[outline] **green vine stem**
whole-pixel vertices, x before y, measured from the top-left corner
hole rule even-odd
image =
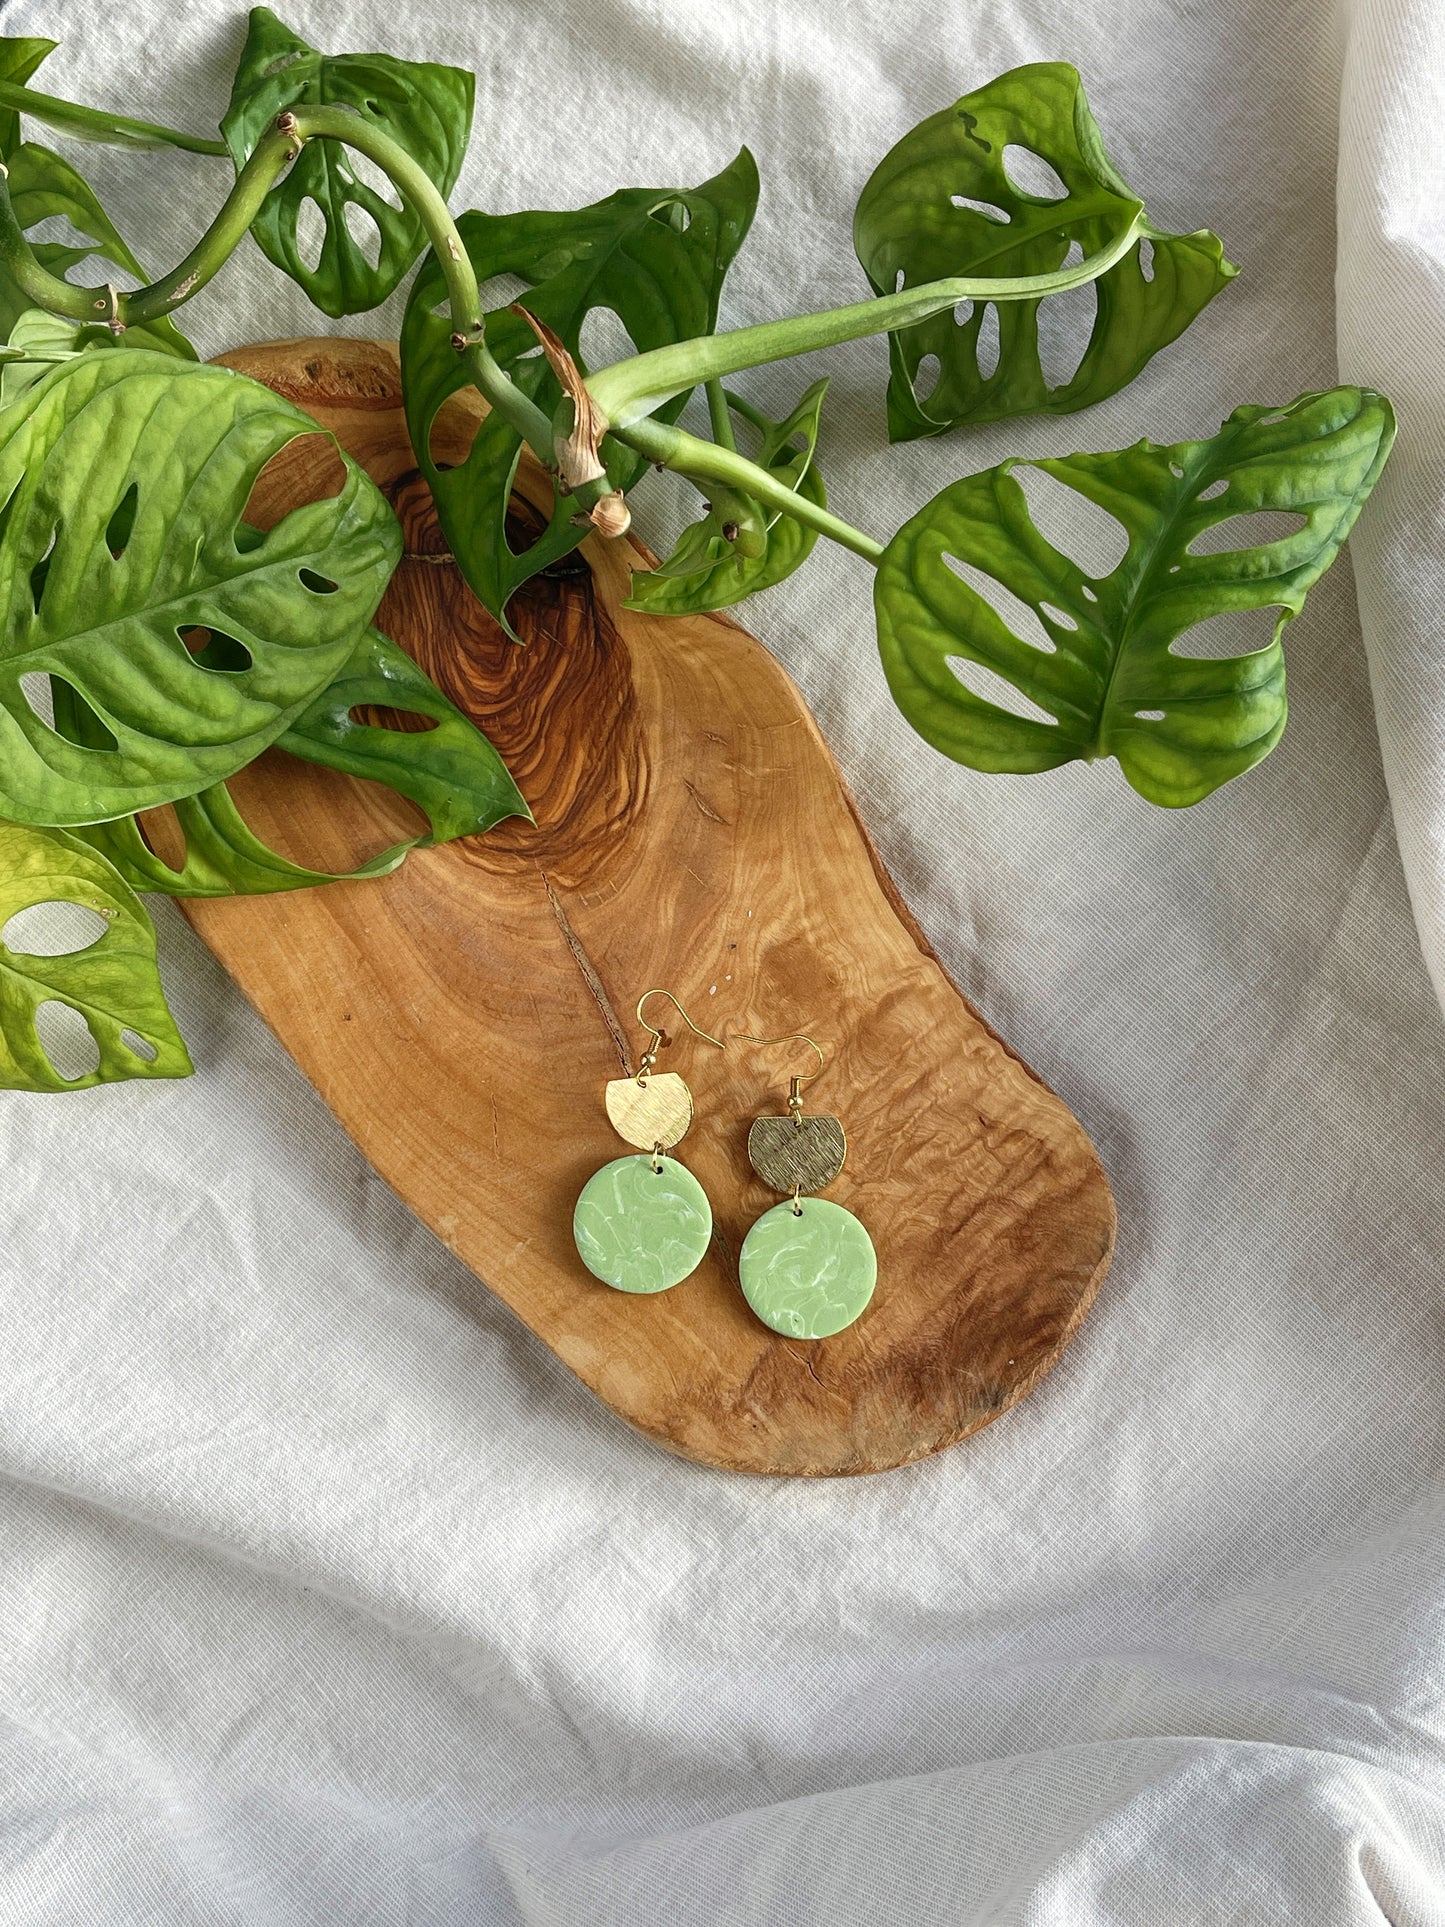
[[[767,508],[785,513],[877,566],[884,552],[882,545],[790,488],[776,477],[733,450],[696,437],[676,427],[644,417],[631,422],[625,429],[612,429],[618,438],[653,462],[681,474],[696,483],[720,485],[753,497]]]
[[[1131,248],[1145,227],[1143,211],[1105,248],[1072,268],[1026,277],[944,279],[844,307],[683,341],[615,363],[586,379],[598,435],[608,429],[651,461],[720,490],[734,490],[823,534],[877,565],[882,546],[737,453],[722,378],[729,374],[908,325],[965,301],[1031,299],[1068,291],[1100,277]],[[31,303],[81,324],[104,325],[120,336],[127,326],[169,315],[207,284],[242,241],[272,186],[308,139],[331,139],[355,148],[382,169],[419,216],[446,278],[455,346],[476,388],[555,475],[554,423],[504,372],[486,345],[477,278],[445,199],[422,167],[392,138],[352,108],[317,105],[285,111],[259,140],[207,231],[174,272],[127,294],[108,286],[86,289],[49,273],[34,255],[17,220],[0,167],[0,258]],[[201,153],[226,152],[222,145],[69,105],[9,83],[0,83],[0,109],[9,106],[95,137],[182,146]],[[700,383],[706,388],[714,442],[649,419],[666,401]],[[573,488],[573,501],[584,514],[612,491],[604,474]]]
[[[1031,299],[1069,291],[1096,279],[1123,258],[1145,229],[1142,210],[1124,232],[1103,249],[1073,267],[1042,275],[998,278],[949,278],[832,310],[765,323],[669,345],[606,367],[588,378],[587,387],[607,426],[615,432],[626,430],[674,396],[699,384],[755,367],[912,324],[965,301],[999,301]]]
[[[202,155],[226,157],[229,151],[224,142],[93,109],[42,94],[14,82],[0,81],[0,109],[21,112],[81,139],[129,147],[152,148],[167,146]]]
[[[148,286],[123,294],[108,286],[86,289],[49,273],[34,255],[16,219],[5,181],[0,173],[0,257],[28,299],[40,307],[81,324],[103,324],[119,335],[126,327],[172,313],[210,281],[244,238],[264,199],[287,165],[308,139],[333,139],[355,148],[382,168],[419,215],[446,277],[455,344],[479,392],[528,443],[547,468],[555,468],[550,418],[516,387],[486,346],[476,277],[446,201],[420,165],[399,144],[353,109],[321,106],[284,112],[254,149],[208,230],[175,270]],[[586,511],[612,489],[605,477],[573,491],[579,511]]]

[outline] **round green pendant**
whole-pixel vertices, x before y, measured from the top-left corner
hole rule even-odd
[[[786,1336],[809,1339],[828,1337],[853,1323],[867,1306],[877,1281],[876,1253],[865,1227],[851,1212],[828,1200],[807,1196],[798,1215],[790,1200],[770,1209],[754,1223],[745,1238],[739,1258],[739,1281],[749,1305],[764,1324]]]
[[[688,1276],[700,1263],[712,1236],[712,1214],[705,1192],[695,1176],[675,1159],[664,1156],[658,1171],[650,1154],[621,1157],[598,1170],[583,1189],[574,1210],[574,1236],[578,1252],[589,1271],[607,1285],[628,1293],[649,1294],[667,1290]]]

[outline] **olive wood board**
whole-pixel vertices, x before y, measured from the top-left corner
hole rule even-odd
[[[392,877],[260,897],[187,901],[184,912],[382,1177],[602,1402],[654,1441],[701,1464],[751,1473],[824,1476],[880,1470],[920,1459],[979,1430],[1028,1393],[1062,1353],[1099,1289],[1115,1242],[1114,1200],[1094,1148],[1063,1102],[997,1036],[956,989],[886,873],[808,708],[775,658],[727,615],[658,619],[620,609],[632,570],[652,560],[638,542],[595,537],[519,591],[510,611],[527,646],[509,642],[451,563],[406,434],[393,347],[335,337],[258,345],[222,357],[311,412],[376,479],[401,517],[407,549],[376,620],[492,738],[536,817],[412,855]],[[878,1250],[878,1289],[858,1323],[825,1341],[788,1340],[756,1321],[737,1286],[737,1253],[751,1221],[779,1200],[750,1170],[746,1140],[755,1115],[785,1112],[789,1072],[813,1069],[811,1053],[737,1042],[738,1032],[814,1034],[827,1054],[826,1074],[803,1090],[808,1109],[841,1117],[849,1154],[828,1194],[863,1220]],[[696,1120],[677,1153],[706,1187],[716,1222],[710,1251],[691,1278],[651,1298],[615,1292],[590,1277],[572,1244],[572,1206],[591,1173],[625,1151],[603,1105],[606,1081],[633,1072],[646,1041],[633,1006],[655,984],[668,987],[727,1050],[700,1043],[659,999],[648,1010],[667,1035],[658,1068],[680,1071],[695,1094]],[[380,787],[268,753],[232,786],[256,832],[297,861],[349,869],[414,827],[411,808]],[[299,440],[261,476],[250,513],[267,527],[296,502],[335,489],[335,450],[318,435]],[[439,460],[460,460],[481,415],[478,401],[457,397],[433,437]],[[524,462],[513,511],[536,527],[549,484]]]

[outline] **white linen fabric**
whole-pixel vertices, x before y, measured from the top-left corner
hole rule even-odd
[[[1335,567],[1289,635],[1293,722],[1262,768],[1186,813],[1152,810],[1107,765],[1030,779],[984,779],[922,750],[887,698],[872,641],[867,569],[835,551],[747,612],[812,700],[893,874],[968,995],[1072,1104],[1100,1147],[1120,1202],[1119,1259],[1074,1347],[1032,1398],[978,1438],[918,1467],[858,1482],[764,1483],[671,1460],[613,1420],[393,1197],[175,913],[160,913],[165,978],[200,1069],[191,1082],[0,1101],[0,1921],[32,1927],[348,1923],[1002,1923],[1048,1927],[1445,1922],[1444,1423],[1445,1043],[1397,853],[1348,563]],[[753,392],[778,403],[833,368],[822,461],[840,511],[884,534],[947,480],[1001,458],[1207,433],[1241,400],[1281,402],[1336,377],[1336,132],[1343,98],[1340,354],[1402,403],[1401,447],[1354,551],[1398,824],[1432,961],[1445,969],[1445,660],[1434,617],[1441,601],[1442,31],[1437,0],[1211,0],[1205,5],[807,1],[291,1],[286,16],[317,43],[457,61],[479,72],[477,130],[458,205],[576,205],[624,183],[702,180],[746,139],[759,155],[765,197],[726,304],[732,324],[858,296],[850,206],[874,161],[918,117],[1022,60],[1076,59],[1119,165],[1168,226],[1214,225],[1245,272],[1128,391],[1084,415],[888,449],[878,342],[768,373]],[[201,129],[221,112],[244,21],[225,0],[123,10],[4,0],[0,29],[62,38],[42,77],[54,90]],[[223,162],[79,151],[143,259],[179,260],[223,190]],[[185,317],[202,348],[324,326],[250,248]]]

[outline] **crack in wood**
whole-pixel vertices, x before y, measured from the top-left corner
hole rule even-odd
[[[539,868],[539,874],[560,930],[586,985],[597,1005],[617,1051],[624,1077],[635,1073],[626,1036],[597,971],[571,924],[558,896],[545,872]]]
[[[709,819],[726,827],[728,821],[714,809],[700,793],[694,784],[689,779],[683,778],[684,785],[700,812]]]

